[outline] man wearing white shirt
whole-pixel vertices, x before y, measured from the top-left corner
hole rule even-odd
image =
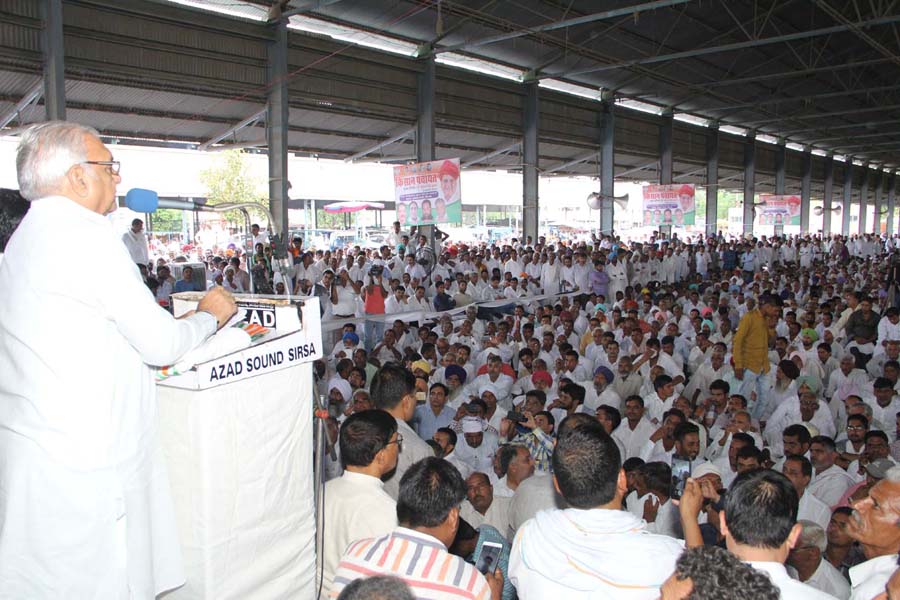
[[[795,547],[802,530],[797,521],[799,499],[795,488],[787,478],[773,470],[757,469],[740,474],[731,485],[725,497],[725,506],[721,516],[721,530],[728,550],[757,570],[766,573],[779,590],[782,600],[836,600],[833,596],[791,578],[784,565],[791,548]],[[702,535],[696,519],[703,504],[703,494],[697,481],[688,480],[680,505],[680,509],[686,544],[690,547],[702,545]]]
[[[492,469],[493,459],[499,444],[499,440],[497,434],[487,429],[486,424],[481,417],[467,416],[461,419],[461,426],[464,439],[456,446],[456,454],[459,460],[467,464],[474,472],[489,473]]]
[[[115,210],[119,166],[93,129],[67,122],[45,122],[22,133],[16,161],[22,195],[33,204],[9,242],[0,271],[0,517],[0,579],[3,596],[14,598],[70,597],[75,598],[151,598],[185,583],[165,461],[158,433],[154,368],[173,364],[216,332],[237,311],[232,297],[217,287],[200,300],[196,314],[176,320],[156,303],[124,245],[106,217]],[[81,259],[103,265],[103,277],[85,278],[80,269],[59,269],[58,248],[46,240],[78,239]]]
[[[825,593],[830,594],[840,600],[848,600],[850,593],[850,587],[848,582],[845,578],[825,557],[827,542],[825,531],[817,523],[802,519],[798,522],[802,527],[802,531],[796,545],[791,550],[786,563],[795,570],[800,581]]]
[[[847,533],[860,544],[867,561],[850,568],[851,592],[851,600],[869,600],[884,591],[886,582],[897,568],[898,551],[900,551],[900,528],[897,523],[900,519],[900,467],[893,467],[887,471],[885,478],[872,487],[868,497],[854,504],[855,517],[848,520]]]
[[[659,588],[673,569],[675,560],[682,550],[682,544],[675,539],[650,533],[645,522],[622,509],[622,501],[628,489],[617,446],[595,419],[565,427],[571,416],[561,429],[553,457],[553,483],[571,508],[563,510],[544,510],[518,528],[510,555],[509,576],[522,600],[555,598],[569,600],[586,600],[590,598],[643,599],[651,600],[659,597]]]
[[[626,449],[624,459],[640,456],[641,452],[655,431],[657,427],[644,416],[645,411],[643,399],[637,395],[626,398],[624,412],[625,418],[611,435]]]
[[[251,224],[251,232],[253,239],[253,247],[256,248],[257,244],[263,244],[263,246],[267,246],[269,243],[269,238],[267,232],[261,232],[259,224]]]
[[[812,521],[820,525],[823,529],[827,528],[831,518],[831,510],[823,502],[807,491],[808,486],[812,476],[812,466],[809,460],[802,456],[791,455],[785,458],[782,468],[782,472],[793,484],[797,492],[799,499],[798,518]]]
[[[397,526],[396,503],[384,490],[381,477],[395,469],[402,439],[397,431],[397,423],[392,416],[382,410],[366,410],[350,415],[342,425],[339,436],[340,454],[344,467],[343,476],[326,482],[323,494],[325,535],[322,552],[322,585],[320,599],[328,598],[335,571],[342,555],[352,541],[369,537],[378,537],[391,531]]]
[[[149,251],[147,237],[143,230],[144,225],[142,219],[134,219],[131,224],[131,228],[123,234],[122,239],[133,261],[138,264],[147,265],[149,260]]]
[[[833,438],[819,435],[812,438],[810,444],[810,455],[812,464],[814,468],[814,476],[808,487],[807,491],[820,500],[828,507],[836,506],[843,495],[855,482],[844,469],[834,463],[838,456]]]
[[[467,498],[460,507],[460,516],[468,522],[472,527],[477,529],[483,525],[488,525],[500,531],[504,531],[508,528],[510,497],[496,495],[493,491],[493,486],[488,475],[482,472],[472,472],[466,480],[467,492]]]

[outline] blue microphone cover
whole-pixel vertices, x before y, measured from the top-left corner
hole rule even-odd
[[[155,212],[159,204],[159,200],[157,192],[150,190],[139,188],[132,188],[127,193],[125,199],[125,203],[128,208],[133,211],[143,213]]]

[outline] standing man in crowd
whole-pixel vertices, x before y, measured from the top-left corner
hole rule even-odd
[[[737,393],[748,399],[752,398],[755,402],[752,415],[755,419],[759,419],[765,407],[765,399],[766,375],[771,367],[768,356],[769,338],[774,338],[774,328],[770,326],[769,320],[779,316],[783,302],[775,295],[761,295],[758,309],[747,312],[741,320],[733,342],[734,377],[742,382]]]
[[[138,264],[146,266],[149,261],[149,249],[146,235],[143,230],[145,225],[142,220],[137,218],[132,221],[131,228],[123,234],[122,239],[133,261]]]
[[[203,297],[195,314],[178,320],[157,305],[127,250],[104,216],[115,211],[119,166],[93,129],[66,122],[49,122],[32,127],[21,136],[16,163],[20,190],[33,206],[9,242],[0,271],[0,585],[5,598],[151,598],[185,583],[166,467],[158,434],[155,380],[152,367],[173,364],[224,325],[237,310],[232,297],[220,288]],[[58,249],[46,240],[79,239],[85,262],[104,265],[98,270],[60,269]]]

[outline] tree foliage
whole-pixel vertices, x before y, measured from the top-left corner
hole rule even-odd
[[[245,155],[241,150],[230,150],[221,152],[214,165],[200,173],[200,179],[207,188],[208,205],[251,202],[259,205],[260,209],[248,208],[252,222],[261,221],[261,225],[265,226],[267,219],[268,199],[258,191],[263,183],[250,174],[249,165]],[[243,214],[237,209],[223,213],[225,219],[230,223],[244,225]]]

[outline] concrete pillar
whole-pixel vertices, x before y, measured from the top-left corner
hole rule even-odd
[[[873,171],[875,189],[874,192],[874,216],[872,230],[876,235],[881,235],[881,226],[883,206],[883,196],[882,194],[885,175],[881,168],[878,168]]]
[[[886,234],[891,237],[895,231],[894,225],[895,211],[895,198],[896,172],[892,172],[889,176],[887,188],[887,211]]]
[[[871,175],[868,163],[865,163],[862,168],[862,179],[860,191],[860,211],[858,225],[858,234],[866,233],[868,197],[870,179]]]

